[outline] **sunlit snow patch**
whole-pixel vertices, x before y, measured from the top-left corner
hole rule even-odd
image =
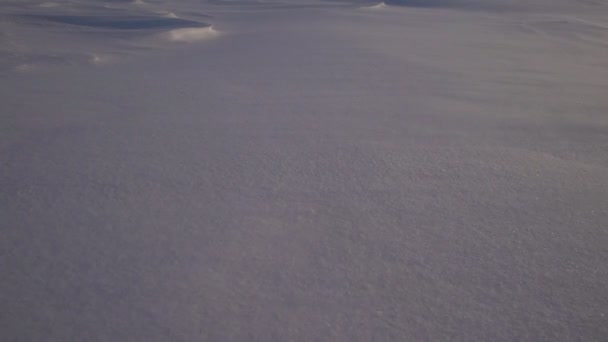
[[[170,12],[161,12],[163,13],[158,13],[160,14],[167,18],[172,18],[177,19],[180,17],[175,14],[176,13]]]
[[[386,9],[388,6],[383,2],[380,3],[375,5],[365,7],[362,9],[377,10]]]
[[[213,38],[219,35],[218,31],[214,30],[212,26],[197,28],[185,28],[175,29],[168,32],[162,34],[163,38],[169,41],[176,42],[191,42],[205,40]]]

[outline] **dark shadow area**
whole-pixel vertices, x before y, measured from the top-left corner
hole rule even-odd
[[[560,10],[576,8],[600,8],[606,5],[602,2],[598,1],[582,1],[578,2],[573,0],[532,0],[528,1],[524,0],[385,0],[386,5],[410,7],[437,8],[447,8],[468,10],[493,11],[537,11]]]
[[[119,16],[115,17],[105,16],[98,16],[60,15],[27,15],[23,17],[36,20],[70,25],[108,29],[129,30],[158,29],[191,28],[207,27],[211,25],[205,23],[177,18],[152,17],[138,16]]]
[[[478,9],[497,9],[507,7],[499,1],[490,1],[468,0],[388,0],[384,2],[388,5],[412,7],[424,7],[431,8],[435,7],[440,8],[455,8]]]

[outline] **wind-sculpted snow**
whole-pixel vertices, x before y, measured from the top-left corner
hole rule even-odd
[[[608,15],[605,1],[493,0],[413,1],[235,0],[0,0],[0,341],[604,341],[608,335]]]
[[[3,17],[4,33],[6,44],[0,50],[0,70],[29,70],[53,66],[87,64],[102,64],[138,54],[138,49],[142,47],[163,50],[162,41],[198,42],[216,37],[218,33],[207,20],[210,16],[202,12],[189,11],[184,19],[174,12],[169,5],[160,2],[124,1],[88,1],[78,2],[41,2],[8,3]],[[73,40],[79,44],[69,44]]]

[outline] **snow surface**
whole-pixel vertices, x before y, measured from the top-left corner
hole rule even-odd
[[[603,0],[436,0],[370,1],[122,0],[0,1],[0,341],[600,341],[608,339],[608,5]]]

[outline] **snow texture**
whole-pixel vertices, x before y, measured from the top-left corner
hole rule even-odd
[[[395,0],[391,1],[199,0],[68,0],[62,1],[0,0],[0,341],[605,341],[608,335],[608,3],[601,0]]]

